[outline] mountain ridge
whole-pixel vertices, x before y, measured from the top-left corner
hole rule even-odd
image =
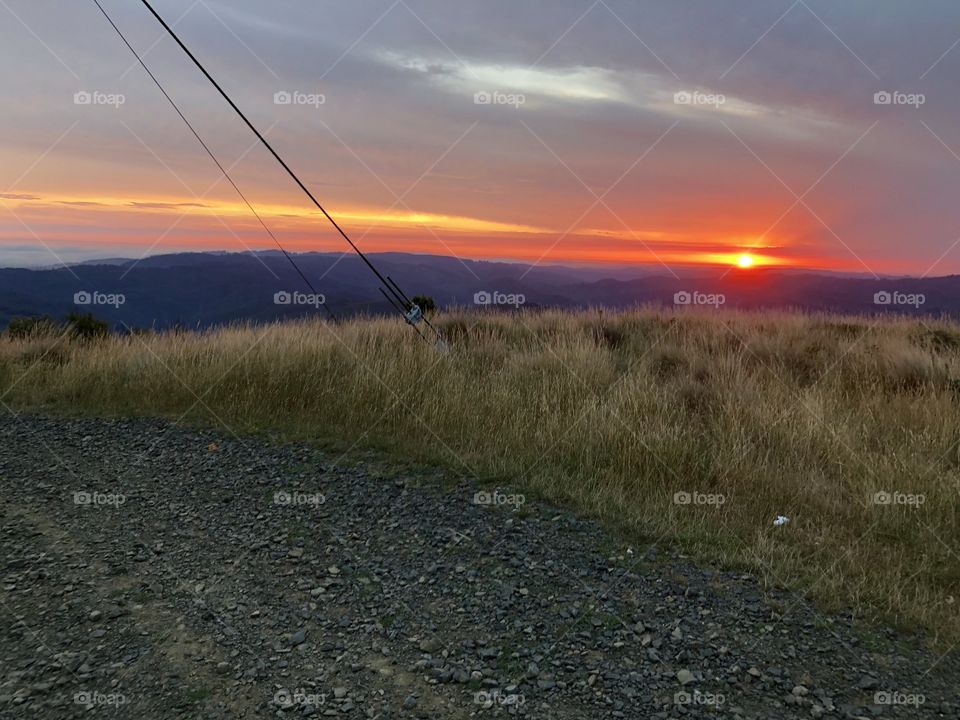
[[[490,296],[489,310],[531,306],[624,308],[643,304],[684,305],[751,309],[781,308],[863,315],[894,312],[911,315],[945,315],[960,318],[960,275],[932,278],[886,277],[880,279],[775,269],[730,270],[686,269],[676,277],[649,267],[609,269],[527,264],[404,253],[382,253],[370,256],[384,275],[393,278],[408,295],[432,295],[439,306],[472,306]],[[266,322],[321,312],[318,304],[302,305],[309,290],[281,252],[267,251],[253,254],[223,253],[178,253],[153,256],[139,260],[114,258],[51,269],[0,268],[0,327],[16,316],[43,315],[61,317],[72,311],[91,312],[118,327],[205,327],[240,321]],[[336,315],[390,312],[379,291],[376,279],[355,255],[338,253],[308,253],[293,257]],[[290,304],[276,304],[277,293],[293,294]],[[122,304],[97,302],[123,296]],[[514,304],[497,305],[502,298]]]

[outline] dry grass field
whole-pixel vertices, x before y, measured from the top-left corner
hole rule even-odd
[[[501,483],[528,497],[564,504],[605,520],[630,542],[675,542],[697,557],[752,570],[771,583],[804,589],[827,607],[930,632],[942,641],[960,639],[960,534],[957,527],[960,504],[960,327],[949,322],[839,317],[785,313],[679,312],[640,309],[621,313],[543,311],[511,315],[448,312],[434,319],[451,341],[450,353],[439,354],[394,320],[358,319],[333,328],[319,321],[185,333],[149,334],[82,342],[55,335],[0,340],[0,396],[7,409],[104,415],[157,415],[226,425],[237,433],[267,430],[292,438],[339,442],[344,450],[380,448],[405,459],[435,463],[494,487]],[[775,527],[779,514],[790,522]]]

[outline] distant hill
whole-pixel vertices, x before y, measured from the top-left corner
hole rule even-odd
[[[431,294],[440,306],[473,306],[476,294],[493,301],[489,307],[512,310],[512,306],[496,304],[523,300],[527,306],[601,307],[620,308],[643,304],[674,305],[675,301],[738,308],[782,307],[856,314],[895,313],[960,316],[960,276],[933,278],[887,278],[880,280],[821,273],[756,269],[745,272],[686,270],[683,277],[675,278],[662,268],[579,268],[468,260],[440,256],[386,253],[371,256],[381,271],[396,281],[409,294]],[[187,253],[156,256],[139,261],[112,259],[55,269],[0,269],[0,326],[5,326],[13,316],[48,314],[59,318],[74,310],[88,311],[119,326],[167,328],[173,326],[202,327],[242,320],[267,321],[322,312],[305,297],[291,295],[291,304],[275,304],[276,293],[310,292],[283,256],[276,251],[255,254]],[[388,312],[375,278],[356,256],[327,253],[298,254],[295,259],[337,315]],[[89,293],[95,304],[78,304],[73,301],[78,293]]]

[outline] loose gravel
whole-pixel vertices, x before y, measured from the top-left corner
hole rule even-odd
[[[591,521],[518,495],[507,487],[481,489],[471,482],[392,468],[383,461],[350,461],[311,448],[149,421],[7,417],[0,421],[1,515],[0,717],[275,718],[657,718],[960,718],[960,651],[930,650],[918,639],[821,612],[797,593],[763,589],[751,575],[699,566],[659,543],[628,548]]]

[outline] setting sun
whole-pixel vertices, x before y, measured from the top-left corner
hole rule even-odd
[[[737,259],[737,265],[741,268],[749,268],[753,266],[754,260],[752,256],[748,254],[741,254]]]

